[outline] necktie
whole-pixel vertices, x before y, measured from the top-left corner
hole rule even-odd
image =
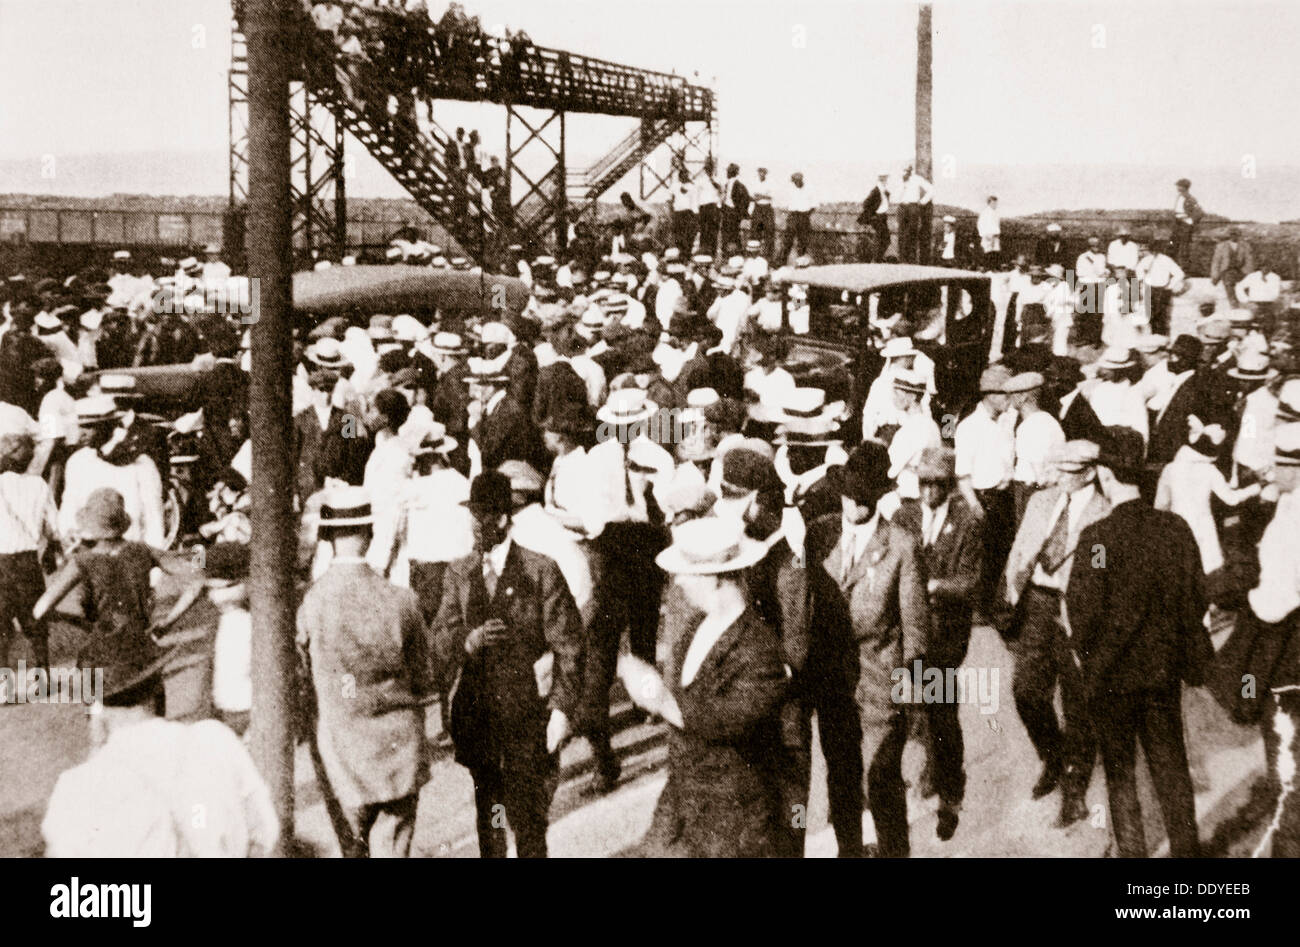
[[[628,458],[625,450],[623,468],[625,483],[625,497],[627,505],[630,507],[635,507],[635,497],[630,476],[630,471],[628,467]]]
[[[842,546],[841,555],[842,560],[840,581],[842,585],[847,583],[853,569],[856,549],[854,533],[850,531],[845,534]]]
[[[483,578],[489,600],[494,596],[498,577],[493,567],[490,555],[485,553],[483,556]]]
[[[1039,556],[1039,562],[1048,574],[1055,574],[1069,556],[1068,550],[1069,518],[1069,504],[1067,500]]]

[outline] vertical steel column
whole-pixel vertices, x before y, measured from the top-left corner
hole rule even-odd
[[[253,698],[250,741],[253,757],[269,788],[280,824],[280,854],[293,837],[294,783],[293,733],[295,657],[294,650],[297,525],[293,510],[293,458],[286,446],[291,443],[292,320],[289,92],[292,35],[286,28],[285,0],[248,0],[246,11],[249,121],[249,192],[248,235],[249,276],[256,281],[258,306],[251,316],[251,376],[249,399],[252,446],[250,600],[253,628],[252,661]]]
[[[560,138],[558,160],[555,170],[557,181],[556,201],[557,225],[556,243],[561,250],[566,250],[568,243],[568,216],[566,138],[566,112],[560,110]]]

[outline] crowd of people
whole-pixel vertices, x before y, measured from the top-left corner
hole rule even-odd
[[[667,246],[586,241],[560,259],[511,251],[530,298],[521,311],[355,314],[305,322],[295,344],[292,441],[302,594],[297,633],[304,678],[298,706],[345,854],[407,855],[428,770],[425,710],[436,703],[456,758],[473,776],[480,854],[505,856],[508,824],[520,856],[543,856],[560,749],[575,738],[590,744],[592,793],[611,792],[622,777],[610,707],[617,680],[644,715],[666,724],[669,774],[641,853],[718,856],[802,855],[815,717],[839,854],[905,856],[911,851],[902,755],[909,738],[925,747],[922,794],[938,796],[938,838],[957,832],[965,791],[962,728],[954,699],[918,699],[930,669],[959,670],[977,623],[994,625],[1014,655],[1014,703],[1042,765],[1032,796],[1059,794],[1059,826],[1079,821],[1099,750],[1119,854],[1147,855],[1134,778],[1134,747],[1142,742],[1175,856],[1200,851],[1180,705],[1183,684],[1207,684],[1238,719],[1261,725],[1276,781],[1273,854],[1296,854],[1300,827],[1293,793],[1300,587],[1293,542],[1300,474],[1300,371],[1282,298],[1255,297],[1243,250],[1229,246],[1216,276],[1244,294],[1171,339],[1157,294],[1142,289],[1110,306],[1111,276],[1177,269],[1119,232],[1104,254],[1098,239],[1063,278],[1046,234],[1041,277],[1022,258],[1004,281],[1000,328],[970,404],[940,416],[942,345],[917,331],[923,314],[901,310],[870,321],[869,348],[878,371],[859,405],[852,378],[807,375],[789,353],[811,323],[801,255],[779,282],[762,192],[734,186],[718,194],[723,257],[708,253],[703,205]],[[126,809],[188,800],[193,784],[133,800],[94,798],[95,774],[118,772],[146,724],[170,747],[186,740],[158,723],[212,715],[242,733],[253,700],[246,596],[250,455],[245,411],[249,340],[225,264],[187,260],[157,280],[122,250],[107,269],[6,279],[0,355],[0,633],[9,658],[24,637],[34,666],[50,664],[49,629],[59,603],[78,587],[87,629],[76,660],[105,670],[108,742],[58,784],[45,825],[51,852],[132,850]],[[202,411],[188,422],[204,471],[199,574],[163,619],[151,613],[160,577],[161,466],[142,394],[108,369],[180,362],[207,373]],[[205,597],[215,606],[216,642],[207,711],[173,703],[166,666],[181,616]],[[263,796],[234,743],[204,727],[202,741],[230,776],[201,790],[235,795],[214,809],[242,825],[228,836],[241,855],[275,843]],[[422,241],[395,241],[389,255],[421,267],[454,265]],[[165,843],[187,852],[204,843],[179,830]],[[877,841],[863,845],[862,811],[871,811]],[[756,227],[737,243],[741,202]],[[87,823],[111,819],[114,832],[85,833]]]

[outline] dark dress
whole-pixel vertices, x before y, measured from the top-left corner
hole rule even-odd
[[[134,676],[156,659],[160,652],[148,632],[151,612],[150,570],[158,564],[153,551],[143,543],[126,541],[116,546],[80,550],[73,556],[82,584],[83,612],[90,626],[89,636],[78,657],[78,666],[85,668],[103,668],[105,690]]]
[[[782,758],[780,715],[788,683],[779,639],[751,607],[715,643],[689,686],[681,686],[681,667],[695,631],[680,636],[674,647],[665,681],[683,715],[684,730],[669,730],[668,776],[643,848],[646,855],[698,857],[766,857],[784,854],[788,846],[779,763]]]

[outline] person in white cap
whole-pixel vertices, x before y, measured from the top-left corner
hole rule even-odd
[[[647,854],[677,854],[689,857],[770,857],[786,853],[788,841],[778,765],[782,757],[780,710],[786,694],[787,678],[780,642],[772,628],[756,615],[741,573],[765,557],[766,545],[745,536],[742,523],[729,518],[706,517],[683,524],[676,531],[674,543],[655,559],[702,618],[676,645],[661,676],[651,663],[625,657],[618,671],[634,702],[670,722],[668,776],[646,844]]]
[[[940,265],[952,267],[956,266],[957,246],[958,235],[956,228],[956,218],[951,215],[944,215],[942,222],[943,227],[942,232],[937,239],[937,255]]]
[[[929,412],[921,406],[927,389],[924,379],[914,371],[908,370],[897,373],[893,380],[895,404],[900,416],[900,425],[887,445],[890,462],[889,477],[898,483],[898,497],[905,499],[915,499],[920,496],[914,468],[925,448],[939,447],[942,443],[941,431]]]
[[[761,240],[751,239],[746,242],[745,252],[740,276],[752,284],[756,284],[768,277],[770,270],[768,262],[763,253]]]
[[[1065,271],[1062,265],[1054,263],[1047,266],[1046,271],[1047,278],[1044,283],[1047,288],[1041,301],[1052,328],[1052,354],[1058,356],[1069,355],[1069,337],[1075,322],[1077,295],[1071,284],[1065,280]]]
[[[904,371],[914,371],[925,380],[927,390],[923,400],[923,408],[928,411],[934,390],[934,361],[918,349],[912,339],[906,336],[896,336],[887,342],[880,353],[884,360],[884,364],[879,375],[872,383],[864,403],[862,435],[864,439],[876,437],[881,430],[901,423],[893,392],[893,380],[896,375]]]
[[[1017,417],[1015,436],[1016,454],[1014,481],[1017,520],[1021,517],[1031,495],[1038,490],[1051,485],[1055,480],[1055,471],[1051,460],[1067,440],[1058,421],[1050,412],[1041,409],[1039,402],[1045,382],[1044,376],[1036,371],[1014,375],[1002,388],[1009,401],[1008,411]]]

